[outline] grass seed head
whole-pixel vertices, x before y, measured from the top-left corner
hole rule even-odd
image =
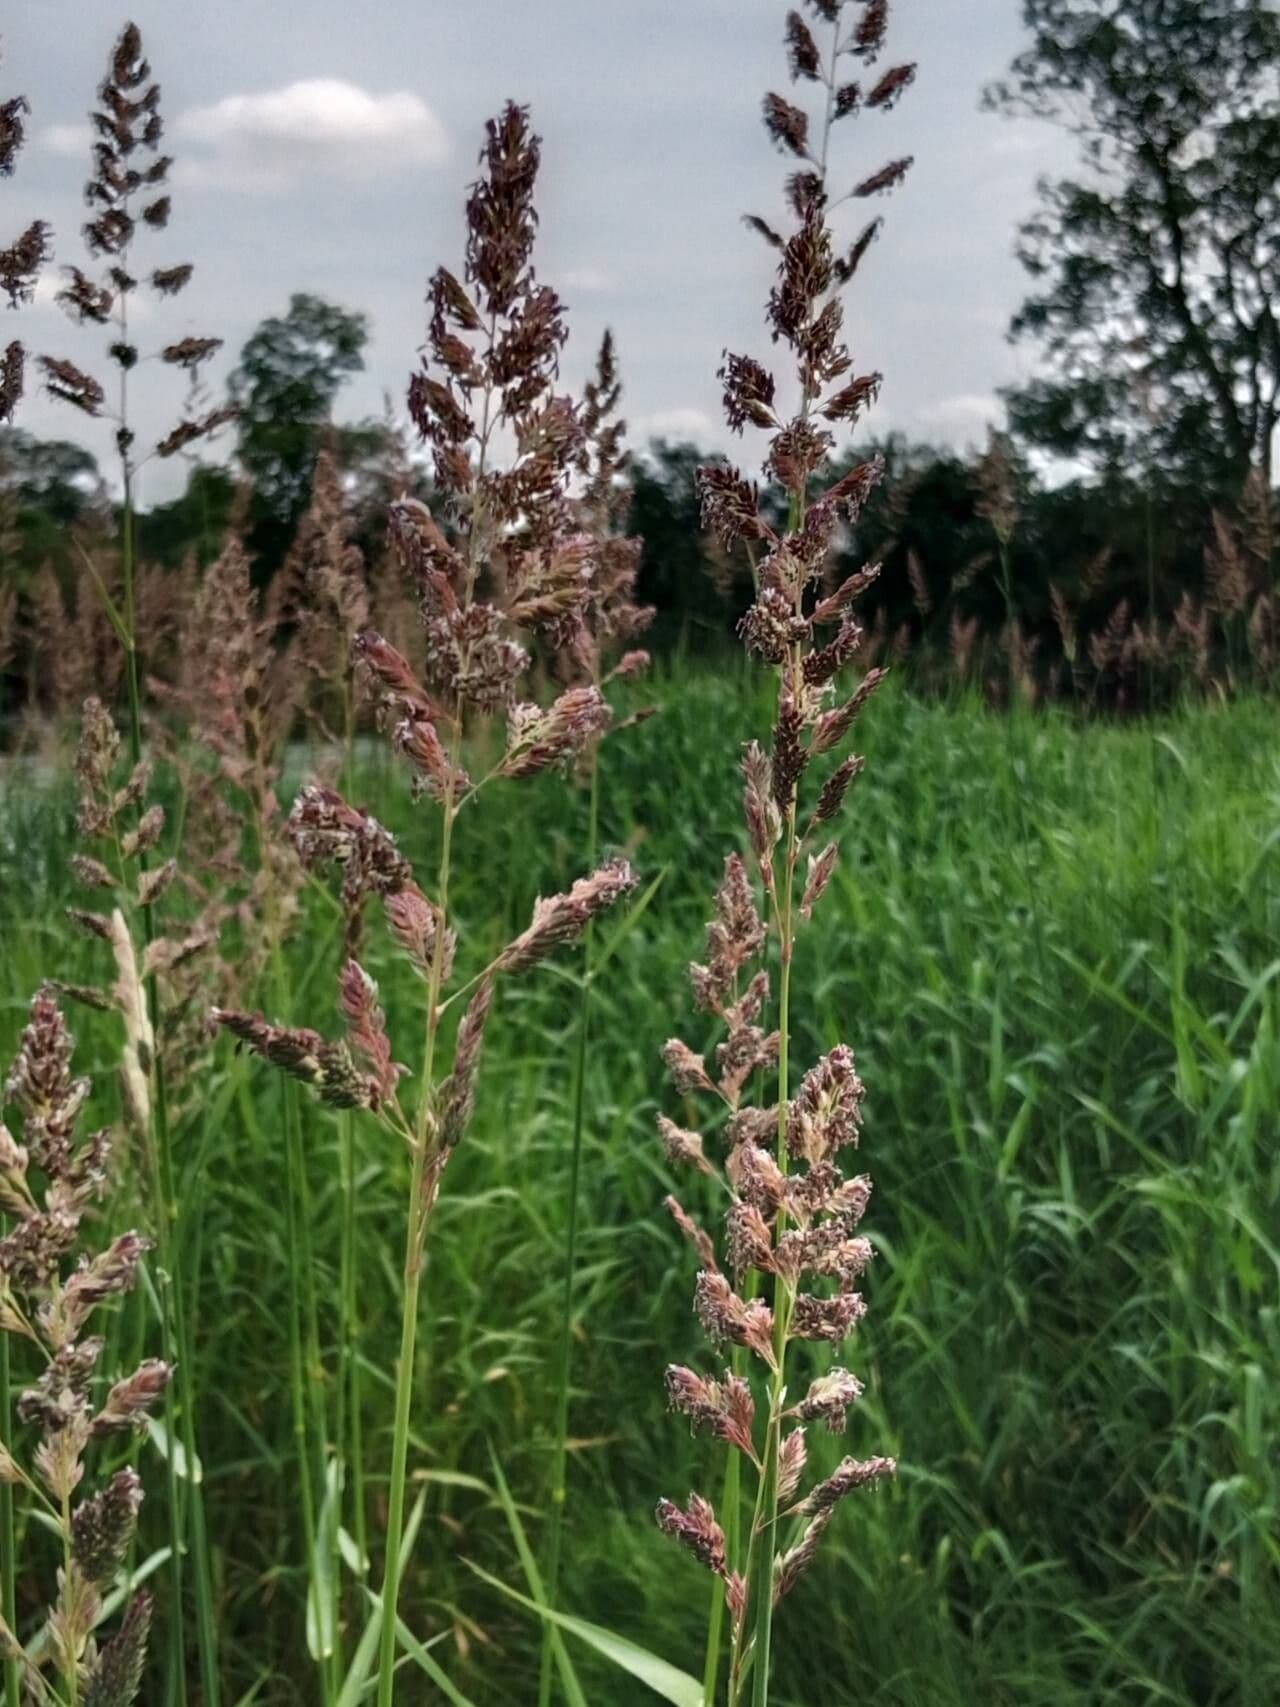
[[[105,1194],[108,1135],[99,1131],[77,1142],[75,1128],[88,1093],[88,1082],[71,1075],[73,1040],[51,988],[46,986],[35,997],[3,1095],[22,1119],[23,1143],[0,1127],[0,1171],[8,1230],[0,1242],[0,1330],[39,1347],[42,1371],[17,1397],[18,1420],[40,1431],[28,1469],[19,1470],[12,1443],[6,1446],[0,1476],[28,1487],[42,1483],[55,1527],[62,1530],[65,1558],[47,1620],[54,1662],[63,1678],[97,1675],[114,1642],[132,1643],[130,1669],[138,1669],[145,1630],[130,1625],[130,1612],[94,1660],[89,1641],[102,1613],[102,1593],[113,1583],[132,1545],[142,1496],[141,1480],[130,1466],[119,1467],[97,1492],[83,1494],[97,1438],[138,1425],[161,1398],[170,1377],[169,1365],[151,1359],[115,1382],[101,1410],[94,1403],[108,1338],[84,1331],[97,1310],[132,1289],[150,1241],[135,1232],[122,1233],[97,1254],[83,1244],[85,1229]],[[132,1699],[98,1693],[99,1703]]]
[[[712,1079],[706,1056],[673,1038],[663,1054],[679,1095],[711,1091],[727,1106],[725,1251],[736,1286],[720,1268],[713,1239],[671,1199],[667,1205],[700,1259],[694,1309],[710,1339],[749,1349],[766,1370],[770,1416],[761,1460],[757,1531],[773,1537],[779,1511],[797,1496],[806,1469],[805,1429],[783,1430],[783,1415],[842,1429],[862,1386],[843,1369],[814,1380],[801,1404],[782,1409],[796,1341],[841,1344],[866,1312],[857,1284],[872,1258],[872,1245],[854,1232],[868,1202],[869,1184],[842,1175],[842,1152],[858,1143],[865,1090],[848,1046],[834,1047],[791,1087],[794,940],[832,881],[839,844],[810,845],[811,832],[835,819],[863,760],[847,753],[818,786],[804,832],[799,831],[812,761],[841,746],[885,672],[871,668],[851,692],[838,684],[869,638],[849,608],[879,572],[872,563],[827,592],[829,563],[841,522],[855,522],[885,472],[874,456],[830,477],[836,427],[848,428],[879,398],[882,375],[855,372],[845,339],[842,292],[860,266],[880,222],[865,226],[849,248],[834,226],[841,202],[887,192],[899,185],[911,161],[894,159],[834,199],[828,181],[832,126],[856,114],[890,109],[915,80],[910,64],[885,70],[866,90],[843,74],[848,58],[873,62],[884,48],[887,1],[811,0],[819,34],[798,9],[785,17],[786,60],[799,95],[810,84],[826,85],[817,113],[771,92],[762,104],[766,132],[797,163],[785,186],[790,228],[749,218],[774,251],[775,276],[765,309],[766,326],[792,367],[792,413],[783,407],[780,377],[751,355],[727,351],[720,370],[727,423],[737,435],[755,429],[768,435],[762,469],[788,500],[785,523],[764,507],[750,473],[717,462],[698,471],[702,522],[726,550],[757,545],[755,599],[739,626],[745,649],[775,673],[777,706],[769,749],[753,741],[743,754],[744,818],[769,922],[761,919],[746,862],[732,855],[717,899],[704,962],[690,967],[696,1003],[723,1026]],[[847,1461],[795,1509],[811,1519],[798,1544],[785,1552],[752,1546],[746,1576],[731,1577],[712,1512],[695,1497],[686,1511],[663,1501],[658,1523],[730,1581],[735,1677],[741,1676],[750,1606],[766,1632],[771,1608],[805,1571],[839,1499],[893,1467],[879,1459]],[[728,1407],[753,1420],[756,1402],[745,1377],[731,1391],[681,1366],[668,1371],[668,1398],[698,1426],[729,1439]],[[669,1159],[707,1167],[701,1137],[664,1118],[659,1127]],[[779,1031],[766,1029],[771,980],[761,961],[776,941],[785,998]],[[781,1081],[774,1108],[743,1106],[747,1086],[779,1069]],[[1007,508],[992,504],[993,525],[1003,526]]]
[[[536,900],[531,924],[501,952],[495,964],[496,971],[523,972],[545,959],[556,947],[579,939],[589,923],[636,886],[637,878],[628,861],[617,859],[606,863],[588,876],[577,880],[568,892]]]

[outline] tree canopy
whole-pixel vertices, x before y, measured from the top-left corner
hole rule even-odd
[[[238,458],[254,489],[253,522],[259,548],[287,542],[307,501],[314,463],[339,390],[352,375],[363,370],[368,331],[367,317],[308,293],[294,293],[286,315],[264,319],[247,341],[229,381],[231,397],[239,411]]]
[[[1081,174],[1042,183],[1040,210],[1021,228],[1019,253],[1035,287],[1012,322],[1012,334],[1041,344],[1050,371],[1006,394],[1012,428],[1029,443],[1104,470],[1163,472],[1234,492],[1252,467],[1269,469],[1280,398],[1280,98],[1280,15],[1260,0],[1022,0],[1031,41],[986,100],[1005,113],[1030,114],[1068,128],[1080,142]]]

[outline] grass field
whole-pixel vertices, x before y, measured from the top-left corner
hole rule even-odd
[[[873,1174],[871,1310],[849,1357],[869,1387],[844,1450],[898,1454],[897,1484],[847,1506],[779,1627],[776,1694],[787,1705],[1116,1702],[1264,1706],[1280,1696],[1280,793],[1274,705],[1248,699],[1123,727],[919,702],[890,689],[859,726],[869,766],[847,805],[843,866],[800,950],[799,1058],[850,1040],[870,1092],[862,1164]],[[696,955],[724,853],[742,839],[729,741],[768,723],[734,668],[721,675],[682,668],[645,684],[661,715],[605,744],[601,788],[602,842],[629,853],[653,896],[625,927],[608,920],[593,1000],[564,1605],[700,1671],[707,1579],[651,1522],[658,1494],[716,1493],[722,1455],[664,1410],[663,1366],[707,1359],[689,1304],[693,1263],[659,1206],[669,1185],[653,1121],[671,1108],[658,1051],[691,1011],[684,964]],[[480,1704],[532,1700],[537,1622],[476,1578],[469,1562],[524,1588],[506,1520],[492,1492],[496,1454],[536,1541],[547,1488],[578,959],[564,953],[538,976],[504,986],[491,1030],[477,1119],[450,1169],[430,1248],[411,1461],[429,1496],[401,1607],[464,1693]],[[313,1701],[289,1408],[290,1264],[278,1081],[223,1041],[185,1102],[177,1139],[200,1438],[228,1701]],[[63,923],[74,794],[69,774],[2,771],[0,1042],[7,1061],[40,977],[92,981],[101,953]],[[558,887],[581,869],[586,797],[554,776],[479,802],[456,897],[486,923],[460,953],[477,964],[525,922],[536,889]],[[386,1474],[406,1163],[357,1121],[356,1261],[366,1462]],[[332,1408],[343,1212],[338,1118],[303,1102],[320,1362],[309,1371]],[[287,954],[293,1019],[331,1029],[340,949],[337,907],[314,886]],[[390,758],[370,747],[353,790],[420,861],[426,831]],[[419,993],[374,926],[366,958],[409,1059]],[[115,1113],[116,1020],[76,1010],[82,1070],[100,1069],[99,1112]],[[589,1701],[631,1707],[655,1698],[576,1647]],[[163,1465],[146,1451],[146,1544],[163,1542]],[[382,1511],[375,1474],[367,1502],[374,1547]]]

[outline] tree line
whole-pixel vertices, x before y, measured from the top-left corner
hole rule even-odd
[[[1017,236],[1030,287],[1009,334],[1039,352],[1035,378],[1004,393],[1008,432],[969,455],[893,437],[878,445],[886,476],[842,555],[880,560],[884,570],[868,602],[874,648],[908,662],[922,684],[970,676],[994,697],[1060,695],[1132,706],[1191,677],[1217,687],[1275,675],[1280,621],[1272,482],[1280,381],[1280,16],[1261,0],[1022,0],[1028,44],[984,97],[991,110],[1065,127],[1077,144],[1077,171],[1040,185],[1039,206]],[[378,518],[395,492],[427,493],[427,478],[389,403],[384,418],[336,424],[341,386],[364,366],[365,316],[301,293],[249,337],[231,374],[224,413],[236,437],[229,465],[191,458],[182,495],[137,517],[138,558],[158,572],[199,572],[234,527],[264,585],[287,563],[322,446],[342,469],[351,533],[371,563],[382,553]],[[0,434],[0,653],[6,709],[39,694],[37,634],[55,595],[75,614],[89,543],[114,538],[112,499],[91,455],[71,441],[40,442],[12,426]],[[750,564],[725,560],[702,530],[693,478],[701,447],[657,441],[633,455],[627,528],[644,543],[640,596],[657,609],[654,644],[691,650],[719,646],[749,600]]]

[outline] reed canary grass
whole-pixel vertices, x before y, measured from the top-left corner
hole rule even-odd
[[[146,1159],[159,1262],[155,1281],[162,1308],[161,1329],[169,1355],[190,1362],[179,1238],[179,1211],[169,1117],[175,1033],[163,1020],[162,978],[185,1002],[182,981],[210,945],[214,933],[198,921],[175,936],[155,934],[155,910],[178,876],[178,860],[172,856],[157,864],[151,862],[166,832],[166,815],[159,803],[147,803],[153,769],[145,757],[132,760],[121,782],[121,740],[111,716],[99,700],[86,700],[75,766],[81,794],[76,826],[84,847],[100,850],[73,855],[71,864],[78,881],[96,896],[108,895],[111,912],[72,909],[71,920],[109,946],[116,979],[109,989],[75,987],[71,992],[92,1006],[117,1009],[125,1032],[121,1084],[127,1122]],[[170,1573],[173,1591],[180,1595],[187,1523],[197,1570],[197,1593],[203,1669],[213,1665],[212,1588],[198,1564],[207,1557],[203,1504],[194,1470],[196,1455],[193,1389],[184,1384],[174,1404],[172,1391],[165,1392],[167,1489],[171,1550],[178,1554],[178,1569]],[[182,1623],[180,1606],[172,1617],[170,1687],[185,1695],[185,1665],[177,1646]],[[178,1484],[179,1441],[188,1467],[188,1504]]]
[[[618,417],[621,389],[614,338],[607,330],[599,348],[594,374],[586,386],[580,412],[584,443],[576,464],[582,487],[577,506],[580,523],[591,542],[585,596],[572,621],[564,624],[555,661],[558,674],[600,691],[612,681],[638,675],[649,666],[649,654],[631,644],[651,623],[654,611],[635,602],[642,541],[624,533],[630,494],[621,477],[629,461],[625,448],[625,423]],[[567,1472],[581,1170],[585,1122],[585,1088],[593,988],[593,931],[585,932],[576,1021],[560,1321],[555,1366],[555,1413],[551,1486],[545,1550],[544,1586],[548,1606],[558,1605],[564,1515],[568,1497]],[[586,772],[587,812],[586,861],[594,866],[599,844],[601,738],[589,740],[578,763]],[[553,1686],[554,1626],[544,1620],[538,1695],[539,1707],[548,1707]]]
[[[85,1222],[106,1194],[114,1136],[104,1129],[82,1138],[76,1132],[91,1084],[72,1075],[73,1040],[52,985],[38,991],[2,1096],[21,1116],[21,1140],[0,1120],[0,1208],[6,1229],[0,1240],[0,1334],[15,1344],[28,1381],[15,1407],[21,1430],[15,1435],[6,1413],[0,1450],[0,1481],[16,1492],[58,1537],[62,1559],[41,1647],[18,1631],[8,1593],[0,1634],[7,1660],[18,1669],[31,1701],[66,1707],[129,1707],[137,1698],[151,1614],[149,1595],[133,1595],[111,1637],[100,1643],[97,1630],[130,1551],[143,1494],[140,1476],[129,1466],[96,1473],[97,1492],[84,1491],[99,1443],[138,1430],[169,1387],[171,1369],[163,1360],[147,1359],[126,1375],[103,1367],[106,1337],[86,1331],[96,1311],[132,1289],[150,1241],[135,1231],[120,1234],[96,1252],[87,1246]],[[140,983],[122,966],[116,992],[135,1015],[135,1031],[126,1046],[125,1080],[137,1071],[129,1053],[142,1042],[144,1002]]]
[[[484,1034],[498,980],[530,970],[562,944],[580,940],[593,918],[625,894],[636,881],[626,861],[609,860],[565,893],[538,900],[529,926],[448,995],[461,931],[449,904],[456,829],[467,803],[500,779],[527,778],[572,761],[611,720],[605,698],[594,684],[568,688],[546,707],[518,696],[531,657],[523,637],[535,631],[563,644],[587,599],[594,542],[583,530],[567,488],[585,436],[574,401],[553,390],[565,331],[561,301],[533,273],[534,191],[541,149],[524,110],[511,104],[488,125],[479,178],[468,196],[466,260],[462,279],[442,267],[430,280],[427,360],[409,383],[409,411],[434,457],[436,514],[407,497],[392,506],[391,536],[422,594],[425,680],[387,640],[370,630],[357,638],[354,656],[413,775],[415,792],[440,811],[440,853],[431,895],[384,828],[333,790],[310,784],[297,799],[289,822],[294,846],[306,867],[339,867],[349,948],[360,941],[360,918],[369,900],[380,902],[392,941],[417,972],[424,994],[414,1098],[405,1097],[376,986],[352,952],[338,985],[345,1035],[334,1041],[311,1029],[276,1025],[253,1013],[222,1011],[215,1017],[246,1046],[311,1087],[332,1107],[367,1112],[408,1157],[409,1175],[379,1644],[378,1707],[392,1704],[419,1300],[431,1221],[445,1169],[471,1118]],[[474,782],[463,767],[471,722],[502,713],[507,737],[499,759]],[[445,1023],[464,996],[447,1069]]]
[[[822,840],[862,765],[856,754],[840,759],[802,811],[802,787],[815,760],[838,751],[884,672],[872,669],[848,697],[840,682],[864,635],[849,609],[877,572],[872,566],[824,592],[825,573],[839,522],[855,519],[883,471],[877,458],[823,484],[837,425],[849,430],[880,392],[880,374],[856,375],[842,337],[842,296],[877,233],[878,219],[839,249],[832,220],[839,205],[895,188],[911,161],[896,159],[837,200],[829,193],[829,153],[835,126],[852,114],[890,109],[913,80],[914,67],[898,66],[856,83],[849,64],[874,65],[885,43],[886,0],[809,0],[814,26],[798,11],[788,12],[785,33],[791,77],[816,92],[819,118],[775,92],[764,97],[764,125],[775,144],[797,164],[786,186],[792,224],[785,235],[755,215],[750,221],[780,257],[766,316],[772,336],[795,361],[795,412],[783,415],[774,374],[750,355],[727,354],[721,371],[727,422],[737,433],[752,425],[770,435],[764,471],[788,496],[787,524],[779,528],[763,513],[757,488],[734,467],[707,465],[699,476],[704,521],[728,550],[746,544],[756,569],[756,598],[740,625],[745,646],[776,672],[778,692],[770,749],[750,742],[743,757],[744,813],[756,878],[738,853],[729,856],[707,936],[707,960],[689,968],[695,1001],[724,1028],[712,1062],[677,1038],[664,1053],[677,1094],[718,1099],[726,1153],[722,1166],[710,1160],[702,1135],[664,1117],[660,1126],[668,1159],[716,1178],[727,1200],[723,1268],[715,1241],[673,1197],[668,1207],[700,1261],[694,1308],[711,1341],[745,1353],[745,1362],[715,1378],[675,1365],[666,1372],[670,1404],[746,1460],[756,1479],[750,1519],[739,1541],[734,1510],[727,1531],[704,1496],[658,1504],[657,1522],[721,1580],[730,1623],[728,1703],[768,1707],[775,1609],[806,1570],[841,1499],[894,1471],[890,1457],[846,1458],[834,1474],[802,1493],[810,1421],[841,1431],[863,1385],[843,1368],[816,1375],[798,1403],[796,1353],[803,1343],[840,1345],[866,1311],[859,1283],[872,1257],[871,1243],[855,1231],[871,1197],[868,1179],[842,1173],[842,1152],[858,1143],[864,1088],[848,1046],[833,1048],[796,1081],[793,1053],[793,970],[799,931],[818,907],[837,864],[838,846]],[[754,1107],[748,1091],[757,1073],[775,1081],[773,1105]],[[706,1672],[711,1689],[715,1682],[718,1604],[713,1605]],[[774,979],[764,963],[771,950],[777,960],[776,1028],[766,1029]]]
[[[0,253],[0,286],[11,307],[31,300],[40,269],[49,253],[49,226],[42,220],[32,221],[17,239]],[[8,1632],[16,1631],[16,1587],[17,1553],[13,1483],[0,1476],[0,1615]],[[0,176],[11,176],[26,138],[27,100],[16,95],[0,104]],[[11,421],[24,389],[26,353],[22,343],[14,338],[0,354],[0,425]],[[9,1336],[0,1332],[0,1430],[7,1441],[11,1426],[11,1378]],[[0,1663],[6,1707],[20,1707],[22,1680],[18,1656],[6,1645]],[[0,666],[8,665],[16,611],[16,595],[0,595]]]
[[[144,281],[136,275],[135,247],[141,235],[166,228],[172,205],[167,183],[173,158],[160,152],[163,125],[160,85],[154,80],[137,25],[128,23],[113,46],[90,119],[93,132],[92,171],[85,193],[91,216],[82,229],[88,256],[101,266],[97,275],[69,265],[58,300],[76,322],[110,330],[107,357],[117,376],[114,407],[101,380],[64,357],[40,357],[49,394],[91,417],[105,416],[113,424],[122,495],[119,546],[121,597],[118,607],[93,570],[124,651],[129,711],[129,745],[135,770],[143,763],[144,745],[136,594],[135,505],[139,459],[130,418],[129,376],[142,357],[130,326],[130,298],[144,284],[156,301],[175,297],[189,284],[194,268],[185,262],[153,268]],[[177,1380],[166,1410],[169,1431],[170,1497],[184,1514],[171,1466],[180,1432],[190,1468],[196,1463],[192,1360],[186,1353],[186,1313],[181,1265],[176,1262],[179,1221],[166,1065],[159,1050],[148,1067],[154,1089],[150,1107],[155,1147],[156,1224],[161,1254],[159,1286],[167,1353],[176,1360]],[[206,1707],[216,1707],[220,1694],[212,1583],[201,1486],[191,1469],[185,1495],[194,1573],[200,1673]],[[154,351],[160,362],[187,376],[188,400],[199,397],[199,370],[222,346],[219,338],[185,336]],[[184,416],[146,455],[167,458],[213,435],[235,415],[221,406],[197,417]],[[174,1544],[170,1566],[172,1590],[170,1692],[186,1700],[181,1546]],[[141,894],[139,911],[143,947],[149,954],[155,946],[151,897]],[[158,982],[152,971],[145,978],[149,1022],[154,1034],[161,1030]],[[146,843],[138,848],[140,881],[146,884]]]
[[[12,243],[0,251],[0,288],[10,308],[32,301],[40,270],[50,256],[50,228],[44,220],[33,220]],[[0,177],[11,177],[26,139],[26,121],[30,110],[26,97],[18,95],[0,102]],[[0,424],[9,422],[24,392],[26,352],[22,343],[14,338],[0,353]]]

